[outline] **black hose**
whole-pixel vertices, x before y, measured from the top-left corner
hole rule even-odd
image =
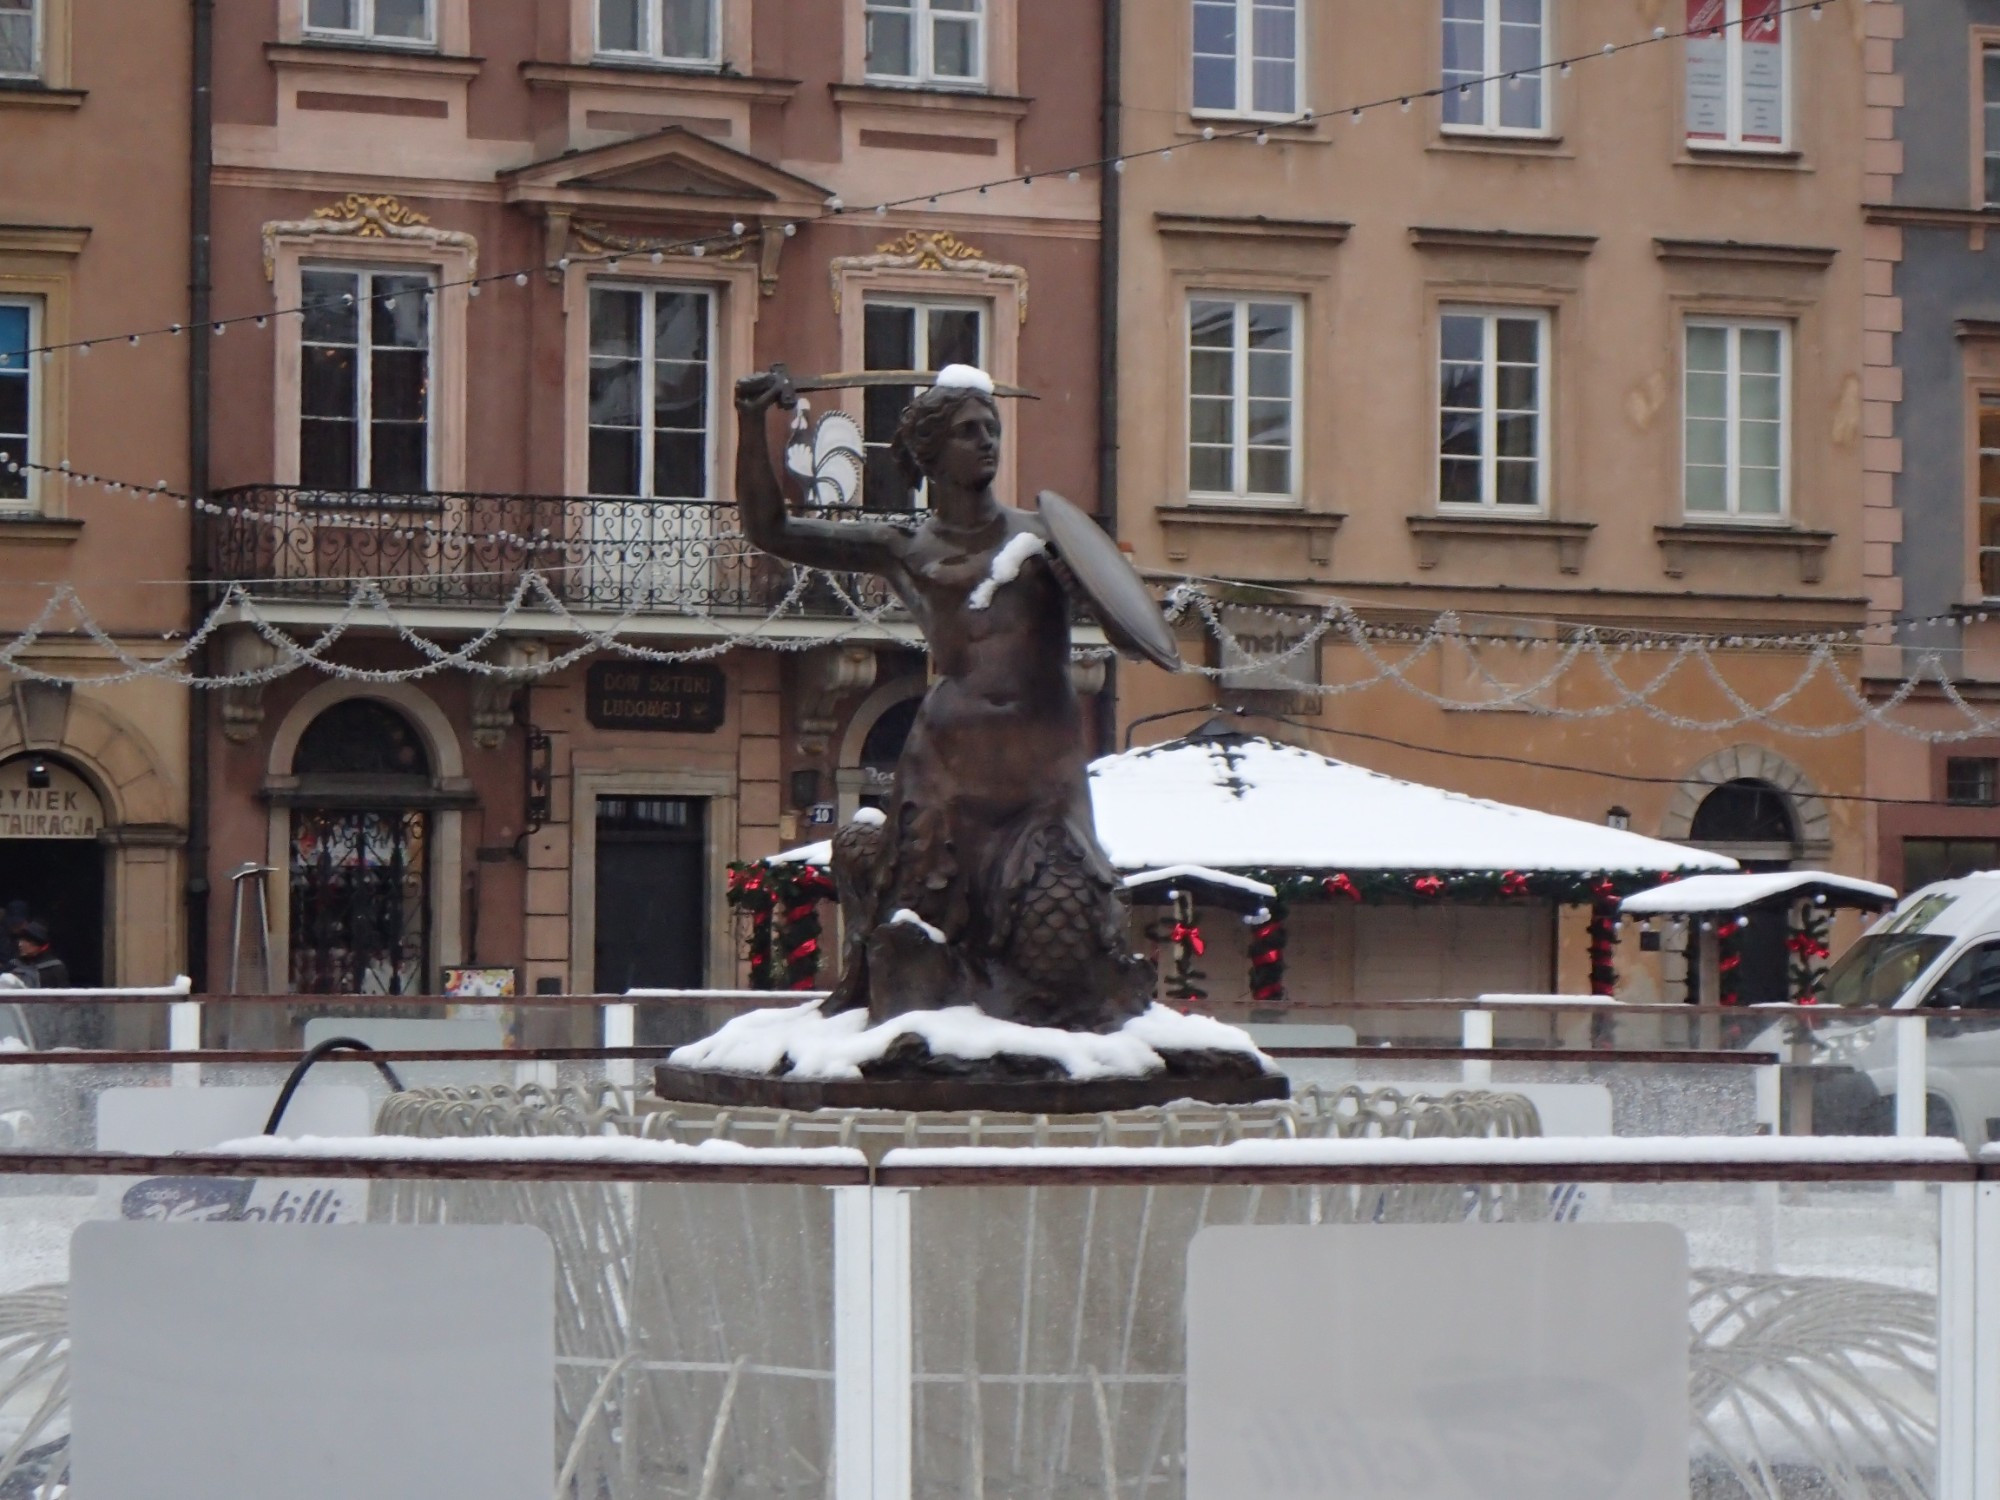
[[[310,1068],[332,1053],[341,1051],[365,1053],[394,1091],[402,1092],[403,1084],[391,1066],[373,1055],[376,1049],[357,1039],[346,1037],[334,1037],[325,1039],[308,1050],[294,1067],[283,1086],[262,1132],[266,1136],[275,1135],[294,1095]]]

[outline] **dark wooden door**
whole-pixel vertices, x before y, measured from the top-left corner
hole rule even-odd
[[[599,797],[596,813],[597,836],[594,983],[598,992],[615,993],[634,988],[699,988],[705,985],[708,932],[706,897],[706,802],[695,798]],[[642,1045],[678,1045],[704,1029],[698,1012],[658,1006],[640,1009],[637,1040]]]

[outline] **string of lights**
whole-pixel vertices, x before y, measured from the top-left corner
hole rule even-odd
[[[1273,132],[1345,115],[1356,124],[1371,113],[1392,108],[1407,112],[1418,102],[1457,92],[1466,94],[1489,83],[1508,84],[1552,72],[1567,77],[1576,65],[1690,37],[1711,37],[1761,18],[1741,17],[1677,30],[1656,24],[1646,35],[1623,42],[1607,41],[1596,49],[1445,84],[1409,90],[1324,111],[1304,110],[1289,117],[1220,129],[1208,124],[1194,140],[1078,161],[1064,167],[1015,173],[978,182],[937,188],[855,207],[832,195],[818,213],[799,216],[777,226],[785,237],[816,223],[912,208],[937,208],[945,198],[988,197],[995,189],[1030,188],[1038,177],[1079,181],[1085,173],[1124,173],[1135,161],[1171,161],[1176,151],[1232,140],[1270,145]],[[614,249],[563,255],[551,262],[435,282],[415,291],[405,288],[362,295],[342,294],[341,305],[358,305],[405,295],[429,296],[461,288],[474,298],[486,287],[511,283],[525,288],[534,273],[565,272],[575,265],[616,265],[628,259],[648,258],[657,265],[669,256],[727,253],[747,244],[751,228],[739,218],[726,229],[655,245],[643,252]],[[0,369],[15,357],[49,359],[66,350],[87,356],[97,347],[135,346],[155,337],[179,338],[193,331],[215,338],[242,324],[265,329],[273,317],[302,316],[320,305],[311,301],[205,321],[193,328],[177,321],[145,329],[35,345],[0,353]],[[1831,0],[1791,0],[1763,17],[1807,13],[1816,19]]]

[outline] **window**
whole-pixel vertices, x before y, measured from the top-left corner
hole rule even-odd
[[[1988,47],[1982,51],[1983,101],[1983,200],[1987,207],[2000,207],[2000,47]]]
[[[1958,878],[1978,871],[2000,869],[2000,840],[1988,838],[1955,839],[1905,838],[1903,842],[1904,872],[1903,887],[1909,891],[1939,881]]]
[[[310,38],[405,46],[434,44],[433,0],[306,0],[305,33]]]
[[[1447,130],[1492,133],[1541,133],[1545,128],[1544,78],[1541,69],[1546,59],[1545,0],[1444,0],[1442,47],[1443,123]]]
[[[719,60],[719,28],[717,24],[717,0],[597,0],[597,50],[601,55],[639,58],[676,63],[712,63]]]
[[[1977,478],[1980,582],[1982,595],[1988,599],[2000,598],[2000,392],[1981,392],[1977,416]]]
[[[0,77],[19,78],[35,78],[40,76],[38,25],[38,0],[0,0]]]
[[[1298,304],[1284,301],[1200,297],[1189,302],[1189,493],[1223,499],[1291,499],[1296,493],[1294,416],[1299,384]]]
[[[1946,763],[1946,802],[1962,805],[1991,806],[2000,801],[2000,759],[1988,757],[1948,757]]]
[[[865,0],[866,74],[871,79],[961,86],[982,83],[985,71],[984,0]]]
[[[1922,1004],[1928,1008],[2000,1009],[2000,944],[1988,943],[1965,952],[1954,962],[1925,997]]]
[[[300,484],[309,488],[419,494],[429,490],[431,469],[431,276],[429,272],[310,268],[301,273],[303,316],[299,459]]]
[[[863,360],[864,369],[935,371],[955,362],[983,368],[986,310],[983,304],[871,300],[864,305]],[[902,413],[917,392],[916,386],[869,387],[864,391],[863,430],[865,454],[864,507],[875,510],[906,511],[924,505],[922,490],[912,490],[896,464],[891,444]]]
[[[590,293],[589,427],[588,442],[589,487],[592,494],[650,499],[706,500],[710,498],[714,296],[701,289],[593,287]]]
[[[36,460],[33,419],[36,391],[35,363],[27,351],[35,346],[37,331],[36,306],[21,300],[0,300],[0,448],[18,465]],[[31,472],[24,468],[15,473],[0,465],[0,505],[20,506],[29,500]]]
[[[1786,73],[1787,0],[1686,0],[1686,128],[1688,142],[1697,147],[1780,150],[1787,144],[1789,103]]]
[[[1299,59],[1300,55],[1298,0],[1193,0],[1192,101],[1195,112],[1291,117],[1300,113]]]
[[[1786,459],[1787,355],[1785,330],[1770,324],[1690,323],[1686,330],[1684,464],[1684,506],[1690,516],[1777,519],[1786,511]]]
[[[1482,506],[1530,509],[1542,507],[1546,499],[1547,315],[1534,311],[1445,308],[1440,315],[1439,454],[1439,504],[1446,506]]]

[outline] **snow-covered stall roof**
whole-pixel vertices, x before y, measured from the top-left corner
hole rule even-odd
[[[1621,905],[1625,914],[1639,916],[1738,911],[1767,902],[1825,895],[1829,905],[1882,911],[1897,901],[1893,888],[1873,882],[1820,871],[1791,871],[1758,873],[1700,875],[1628,897]]]
[[[1437,789],[1254,735],[1198,735],[1101,759],[1090,768],[1097,832],[1114,865],[1127,869],[1186,862],[1230,869],[1485,871],[1498,870],[1656,874],[1668,871],[1735,870],[1735,860],[1597,824]]]
[[[1429,787],[1264,738],[1231,733],[1190,737],[1103,758],[1089,767],[1097,833],[1114,866],[1127,871],[1194,864],[1220,870],[1424,871],[1503,871],[1658,875],[1665,872],[1735,871],[1734,859],[1602,825]],[[830,843],[820,842],[775,857],[823,863],[830,859]]]

